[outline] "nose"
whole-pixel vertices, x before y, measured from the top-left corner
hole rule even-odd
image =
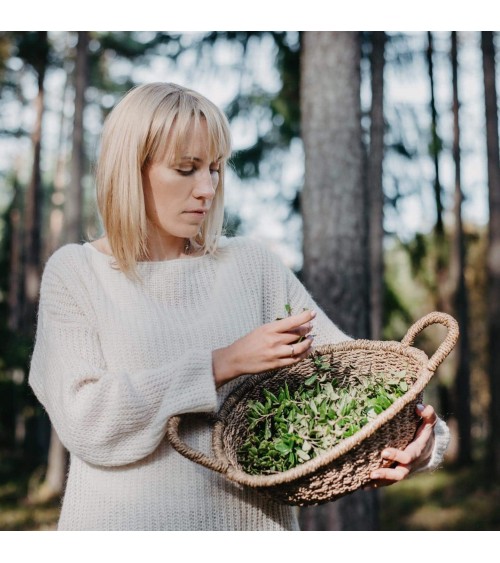
[[[217,186],[210,170],[205,170],[199,177],[194,189],[193,194],[197,199],[204,199],[211,200],[215,195],[215,191]]]

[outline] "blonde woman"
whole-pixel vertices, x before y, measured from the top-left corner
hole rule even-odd
[[[319,309],[295,276],[261,244],[242,238],[222,238],[224,170],[231,151],[229,126],[223,113],[202,95],[174,84],[154,83],[131,90],[110,114],[105,123],[97,171],[97,198],[105,236],[90,243],[66,245],[55,252],[46,264],[42,283],[36,343],[30,373],[30,384],[48,414],[71,459],[58,529],[66,530],[298,530],[297,514],[293,508],[272,502],[232,484],[219,475],[187,460],[171,448],[165,438],[165,425],[170,416],[181,413],[215,411],[242,375],[294,364],[309,354],[313,343],[317,345],[349,339]],[[447,427],[428,405],[421,413],[422,421],[418,437],[405,451],[389,450],[386,457],[395,461],[394,468],[382,469],[376,477],[382,485],[404,478],[416,469],[437,467],[447,446]],[[210,452],[209,430],[194,423],[184,434],[187,441],[201,451]],[[285,303],[301,313],[279,321]]]

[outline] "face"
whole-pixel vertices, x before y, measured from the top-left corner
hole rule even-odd
[[[179,243],[196,236],[211,206],[219,180],[220,161],[210,161],[208,153],[208,135],[206,123],[202,120],[197,128],[193,125],[192,130],[178,160],[171,162],[167,157],[149,164],[142,174],[146,209],[148,219],[164,242]]]

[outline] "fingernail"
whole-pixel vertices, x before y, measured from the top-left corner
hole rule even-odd
[[[382,453],[382,457],[387,458],[391,457],[390,456],[390,452],[386,450],[385,449]]]
[[[374,479],[379,479],[381,476],[382,475],[378,472],[375,472],[371,473],[371,478]]]
[[[314,311],[311,311],[311,316],[313,319],[316,315],[316,311],[312,310]]]
[[[420,413],[424,410],[425,406],[424,405],[419,403],[418,405],[417,403],[417,409]]]

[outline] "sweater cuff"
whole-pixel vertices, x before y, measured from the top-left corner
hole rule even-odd
[[[171,396],[175,397],[174,414],[180,414],[192,412],[214,412],[217,408],[217,394],[212,365],[212,350],[190,350],[190,369],[185,373],[185,377],[175,378],[175,387],[172,389]]]
[[[438,468],[443,461],[444,455],[449,444],[450,440],[450,432],[448,426],[442,419],[438,418],[436,423],[433,429],[434,433],[434,447],[428,463],[424,466],[417,469],[413,472],[414,474],[425,471],[432,471]]]

